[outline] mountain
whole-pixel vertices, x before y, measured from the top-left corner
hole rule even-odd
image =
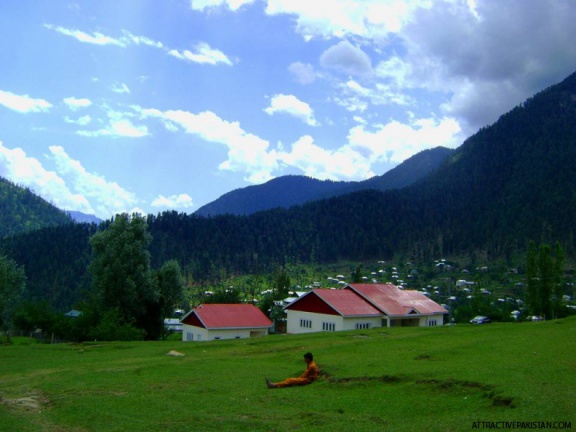
[[[408,186],[431,172],[453,152],[449,149],[438,146],[438,148],[422,151],[383,175],[374,177],[364,181],[354,182],[319,180],[303,176],[292,175],[279,177],[262,184],[239,189],[227,193],[211,203],[205,205],[196,211],[196,215],[209,216],[225,214],[246,215],[265,210],[279,207],[286,208],[312,201],[341,195],[367,189],[386,190]]]
[[[574,250],[574,221],[576,217],[576,106],[576,72],[563,81],[539,93],[504,115],[494,125],[482,129],[467,140],[429,177],[411,186],[410,191],[414,204],[422,213],[422,223],[430,227],[437,227],[436,234],[442,236],[442,242],[450,247],[491,250],[497,254],[514,247],[525,247],[529,240],[552,242],[560,239],[568,250]]]
[[[87,214],[77,211],[66,211],[66,213],[75,221],[73,222],[82,223],[92,223],[99,224],[103,220],[91,214]]]
[[[226,193],[216,200],[199,208],[194,214],[205,216],[212,216],[226,214],[245,215],[268,209],[280,207],[286,208],[316,199],[320,195],[332,193],[346,186],[348,182],[338,182],[327,180],[323,181],[303,176],[290,175],[276,178],[260,185],[249,186]]]
[[[147,221],[152,240],[150,251],[153,269],[170,259],[178,260],[188,283],[199,284],[208,281],[215,283],[232,274],[270,274],[286,264],[352,262],[395,258],[417,262],[452,256],[466,257],[472,264],[477,257],[484,261],[524,254],[530,241],[552,243],[560,240],[567,258],[576,258],[576,99],[576,72],[560,83],[541,92],[502,116],[496,123],[477,132],[455,150],[435,169],[406,188],[382,190],[368,189],[287,208],[277,208],[241,216],[228,214],[208,217],[171,212],[148,216]],[[64,310],[91,284],[87,269],[91,254],[88,239],[98,228],[93,224],[68,224],[0,239],[0,251],[25,267],[29,296],[47,300]]]
[[[63,212],[35,194],[30,189],[26,188],[20,187],[5,179],[0,176],[0,238],[19,233],[31,231],[45,227],[70,223],[71,219]]]

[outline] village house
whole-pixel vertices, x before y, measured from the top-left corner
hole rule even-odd
[[[366,329],[382,327],[403,326],[417,327],[442,325],[444,321],[444,315],[449,314],[447,310],[418,291],[410,290],[403,290],[391,284],[349,284],[341,289],[314,289],[294,301],[285,307],[287,315],[287,333],[306,333],[324,331],[334,331]]]
[[[184,316],[180,321],[182,324],[182,341],[203,341],[223,339],[239,339],[264,336],[268,334],[269,329],[272,323],[258,308],[251,304],[203,304],[193,309]]]

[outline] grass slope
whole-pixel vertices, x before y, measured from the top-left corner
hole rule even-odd
[[[433,328],[398,328],[304,335],[275,335],[260,339],[192,343],[170,342],[98,343],[78,345],[58,345],[24,344],[0,347],[0,429],[10,431],[295,431],[457,431],[473,429],[474,422],[519,421],[552,421],[569,422],[576,427],[574,404],[576,393],[576,317],[563,320],[538,323],[445,326]],[[310,386],[268,390],[264,382],[265,375],[276,380],[301,374],[305,366],[301,355],[311,350],[323,372],[321,379]],[[170,349],[186,354],[181,357],[167,356]]]

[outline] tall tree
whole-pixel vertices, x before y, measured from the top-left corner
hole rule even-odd
[[[540,244],[538,263],[540,275],[539,285],[540,283],[539,292],[539,315],[542,315],[547,318],[552,318],[551,298],[552,294],[553,286],[555,280],[553,263],[551,255],[551,247],[547,244]]]
[[[4,256],[0,256],[0,334],[4,333],[7,343],[10,343],[10,335],[12,324],[12,313],[25,288],[25,276],[24,269],[14,261]]]
[[[558,318],[561,313],[561,304],[563,293],[563,287],[564,259],[565,261],[564,251],[559,241],[556,241],[554,249],[554,256],[553,260],[554,270],[553,293],[553,302],[552,306],[553,312],[554,317]]]
[[[288,295],[291,285],[290,277],[285,269],[281,269],[277,274],[275,278],[274,283],[275,298],[281,298]]]
[[[526,257],[526,295],[525,300],[528,306],[530,314],[536,314],[538,308],[539,300],[538,296],[539,292],[538,288],[539,284],[538,280],[539,276],[538,272],[537,253],[537,248],[534,241],[530,241]]]
[[[174,311],[175,307],[180,307],[183,300],[184,279],[181,272],[180,266],[176,260],[168,260],[157,272],[157,284],[160,298],[159,299],[163,318],[169,317]]]
[[[527,290],[525,299],[529,309],[529,314],[550,318],[557,317],[560,312],[560,303],[562,296],[562,280],[564,260],[564,252],[559,242],[556,242],[553,254],[551,246],[543,242],[537,249],[534,242],[530,242],[526,260],[526,276]]]
[[[93,280],[93,287],[104,310],[117,308],[121,322],[138,325],[145,322],[146,314],[150,304],[158,302],[159,294],[155,285],[150,267],[150,255],[148,248],[152,238],[147,229],[146,220],[138,215],[119,214],[115,218],[105,230],[99,231],[91,237],[90,242],[93,249],[93,257],[89,267]]]

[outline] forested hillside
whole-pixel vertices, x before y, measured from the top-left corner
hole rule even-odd
[[[525,251],[530,240],[552,243],[559,239],[568,257],[575,257],[573,223],[576,217],[576,77],[575,73],[561,83],[542,92],[501,117],[494,125],[481,130],[451,154],[444,164],[430,175],[407,188],[382,192],[371,190],[354,193],[287,209],[268,210],[247,216],[227,216],[205,217],[168,212],[148,216],[148,226],[153,239],[151,244],[152,264],[156,268],[169,259],[177,259],[185,275],[196,282],[216,279],[226,274],[256,272],[271,272],[284,263],[327,263],[343,260],[387,259],[400,255],[412,260],[431,259],[449,255],[481,253],[491,258],[506,256],[518,251]],[[87,240],[96,226],[48,228],[0,241],[0,251],[25,265],[30,292],[37,298],[50,298],[52,289],[64,289],[73,294],[86,285],[86,267],[90,254]]]
[[[67,224],[72,221],[65,213],[38,196],[28,189],[20,187],[1,177],[0,178],[0,238],[6,236],[23,232],[27,232],[49,226]]]
[[[303,176],[285,176],[273,179],[261,185],[257,185],[231,191],[196,211],[196,215],[211,216],[227,214],[248,215],[256,212],[280,207],[287,208],[313,201],[370,189],[382,191],[406,187],[427,175],[436,168],[451,154],[452,150],[442,147],[438,147],[433,149],[425,150],[411,157],[393,169],[380,176],[376,176],[363,181],[353,182],[337,182],[327,180],[323,181]]]
[[[316,199],[321,195],[330,194],[346,186],[349,182],[338,182],[327,180],[323,181],[304,176],[290,175],[273,179],[263,184],[250,186],[228,192],[216,200],[203,206],[196,211],[197,216],[213,216],[227,214],[246,215],[265,210],[281,207],[286,208]]]

